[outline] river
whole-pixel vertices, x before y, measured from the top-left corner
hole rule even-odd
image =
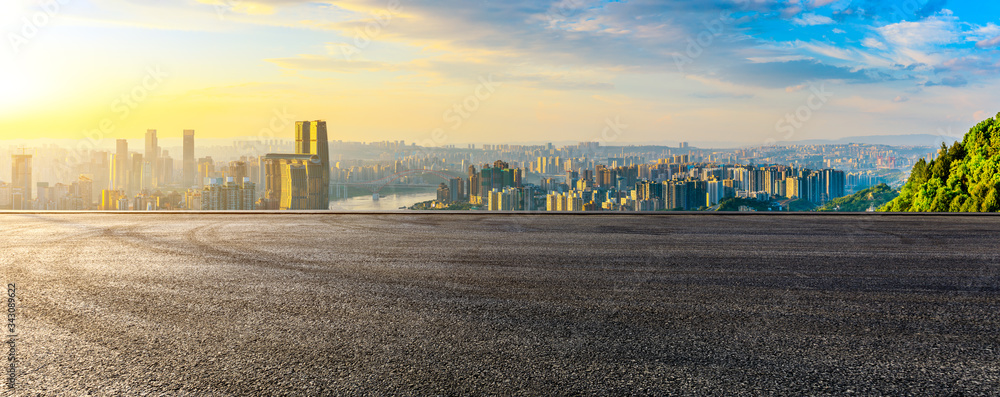
[[[330,209],[336,211],[377,211],[400,210],[400,207],[409,207],[419,202],[427,201],[436,199],[436,191],[430,192],[406,193],[399,193],[387,194],[383,196],[378,200],[373,200],[371,196],[363,196],[341,199],[331,200],[330,205]]]

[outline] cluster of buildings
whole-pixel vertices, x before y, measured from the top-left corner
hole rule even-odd
[[[330,160],[326,121],[301,121],[296,123],[296,136],[295,153],[282,154],[274,153],[265,155],[262,160],[265,182],[265,194],[261,201],[260,209],[277,210],[322,210],[329,209],[330,185]]]
[[[437,193],[438,208],[462,200],[489,210],[606,211],[694,210],[711,207],[730,197],[750,198],[765,201],[775,198],[795,198],[818,204],[846,195],[846,177],[843,171],[831,169],[814,170],[777,165],[767,166],[724,165],[706,163],[691,163],[686,156],[673,156],[648,164],[637,164],[631,159],[614,158],[592,169],[581,169],[567,171],[559,177],[543,177],[538,184],[523,183],[521,169],[511,169],[506,162],[499,161],[476,172],[475,166],[470,166],[468,179],[455,178],[439,186]],[[544,167],[545,161],[538,161]]]
[[[607,147],[593,141],[558,147],[550,143],[539,145],[492,144],[427,148],[403,141],[361,142],[329,141],[326,121],[296,121],[294,140],[234,141],[230,144],[197,148],[202,157],[195,157],[195,130],[183,130],[181,136],[163,139],[175,143],[167,151],[155,130],[147,130],[141,150],[130,150],[130,141],[118,138],[112,150],[93,149],[82,154],[82,160],[53,173],[70,155],[68,150],[55,146],[31,153],[12,153],[11,183],[0,182],[0,208],[28,209],[163,210],[285,210],[328,209],[331,198],[362,194],[372,180],[427,188],[426,174],[409,172],[415,170],[454,175],[436,187],[437,208],[455,204],[493,210],[639,211],[712,207],[729,196],[760,199],[797,198],[818,204],[880,182],[901,182],[906,172],[889,168],[911,163],[915,153],[926,153],[926,148],[902,148],[879,145],[829,145],[775,146],[722,150],[697,149],[683,143],[673,147],[651,145]],[[33,174],[38,180],[59,180],[56,184],[32,183]],[[183,154],[179,163],[171,157],[171,152]]]
[[[29,210],[244,210],[267,209],[328,209],[331,171],[326,125],[325,121],[301,121],[296,123],[295,153],[271,153],[259,156],[243,156],[238,160],[220,163],[209,157],[195,158],[195,130],[184,130],[182,144],[183,159],[179,167],[175,164],[168,151],[160,147],[156,129],[146,131],[144,152],[130,151],[128,139],[117,139],[114,152],[96,150],[88,152],[85,160],[64,171],[78,174],[78,180],[70,184],[39,182],[33,185],[33,155],[24,150],[12,155],[11,183],[0,182],[0,209]],[[60,161],[59,166],[69,168],[66,161]]]

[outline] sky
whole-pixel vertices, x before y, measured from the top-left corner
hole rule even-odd
[[[107,143],[116,138],[141,139],[146,129],[157,129],[161,138],[180,137],[183,129],[195,129],[199,138],[293,139],[294,120],[327,120],[331,138],[354,141],[403,140],[431,146],[500,143],[598,141],[608,145],[688,141],[707,146],[751,146],[777,142],[873,135],[933,134],[955,136],[1000,110],[1000,2],[937,0],[695,0],[681,1],[505,0],[361,0],[339,1],[259,0],[3,0],[0,11],[0,138],[90,139]]]

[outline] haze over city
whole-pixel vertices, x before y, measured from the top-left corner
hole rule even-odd
[[[328,119],[332,139],[362,141],[386,140],[427,141],[440,128],[436,144],[573,142],[598,139],[610,119],[628,126],[617,142],[674,144],[687,140],[697,145],[721,147],[852,136],[915,134],[960,135],[968,126],[994,114],[987,104],[997,102],[1000,32],[997,2],[931,0],[884,2],[866,0],[596,1],[583,0],[498,2],[377,0],[336,1],[196,0],[161,2],[113,0],[10,1],[0,3],[0,88],[0,139],[83,139],[106,119],[113,124],[104,138],[140,139],[148,128],[175,132],[163,137],[178,137],[183,129],[196,129],[202,139],[258,136],[281,113],[293,120]]]

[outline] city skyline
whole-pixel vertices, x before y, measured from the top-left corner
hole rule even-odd
[[[329,210],[338,201],[359,195],[358,189],[369,189],[376,203],[383,187],[433,188],[421,176],[428,173],[446,180],[438,186],[435,201],[418,202],[409,209],[428,207],[440,209],[632,211],[693,210],[724,208],[807,209],[878,183],[900,184],[904,169],[935,155],[926,147],[852,144],[783,146],[723,150],[695,148],[682,141],[677,147],[653,146],[604,146],[595,141],[557,147],[551,143],[540,145],[470,145],[466,147],[428,148],[397,141],[363,143],[328,140],[326,120],[295,121],[294,140],[234,141],[231,146],[203,148],[195,162],[195,130],[184,130],[184,162],[175,164],[167,147],[161,147],[157,129],[146,130],[141,151],[129,149],[128,139],[117,139],[115,151],[70,149],[51,146],[30,149],[44,166],[32,169],[32,156],[25,147],[12,154],[11,183],[0,182],[0,208],[47,210],[255,210]],[[32,180],[37,180],[37,200],[32,198]],[[730,198],[750,201],[725,203]],[[536,183],[522,183],[530,177]],[[193,182],[188,175],[197,172]]]
[[[322,118],[331,121],[331,138],[353,141],[400,140],[444,144],[603,140],[607,143],[719,142],[720,147],[868,135],[931,134],[952,136],[996,111],[985,105],[996,100],[1000,6],[969,1],[760,1],[624,2],[582,1],[479,4],[408,1],[195,1],[161,4],[114,0],[32,2],[17,0],[0,5],[0,24],[6,34],[0,61],[0,140],[23,138],[86,139],[89,132],[104,129],[103,140],[137,139],[153,127],[172,137],[187,129],[199,130],[199,140],[259,136],[265,131],[286,131],[294,120]],[[615,134],[604,133],[609,124],[619,127]]]

